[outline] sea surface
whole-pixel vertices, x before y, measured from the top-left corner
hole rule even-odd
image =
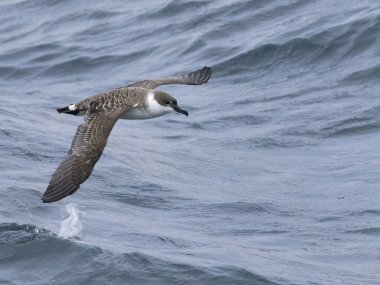
[[[187,1],[183,0],[115,1],[1,0],[0,8],[0,284],[192,284],[323,285],[380,285],[380,0],[255,0]],[[172,85],[159,87],[176,97],[180,105],[190,113],[189,118],[175,113],[145,121],[120,120],[113,130],[105,150],[92,175],[75,194],[55,203],[43,204],[40,199],[55,169],[67,153],[77,127],[84,118],[56,113],[55,108],[78,102],[84,98],[142,79],[151,79],[196,70],[211,65],[214,74],[205,86]]]

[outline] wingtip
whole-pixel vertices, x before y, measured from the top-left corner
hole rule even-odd
[[[50,200],[49,202],[47,198],[46,200],[45,193],[41,198],[41,202],[44,203],[50,203]]]
[[[80,187],[80,185],[69,185],[69,187],[64,187],[64,185],[57,184],[53,186],[52,185],[50,183],[47,189],[41,198],[43,204],[44,203],[49,203],[56,202],[76,192]]]
[[[57,192],[49,193],[47,190],[41,198],[42,203],[49,203],[56,202],[66,197],[67,196],[72,194],[73,193]]]
[[[212,68],[208,66],[204,66],[200,71],[201,75],[201,79],[204,85],[205,84],[206,84],[211,77],[212,73]]]
[[[211,67],[209,67],[205,66],[205,70],[207,70],[207,75],[204,81],[204,83],[207,83],[208,81],[211,77],[213,71]]]
[[[51,198],[47,197],[46,193],[47,195],[47,191],[46,191],[41,198],[42,203],[50,203],[60,200],[60,198],[56,199],[55,199],[51,197],[49,197]]]

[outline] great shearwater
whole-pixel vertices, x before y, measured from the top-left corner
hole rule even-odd
[[[210,67],[205,67],[199,70],[182,75],[178,75],[154,80],[144,80],[138,82],[87,98],[79,102],[56,110],[60,113],[85,116],[84,122],[78,128],[72,142],[71,147],[66,157],[60,164],[53,174],[46,191],[43,195],[42,200],[45,203],[55,202],[77,191],[82,183],[88,179],[101,155],[107,143],[108,138],[113,127],[118,119],[147,119],[163,115],[172,112],[177,112],[188,116],[188,112],[178,106],[176,99],[163,91],[153,90],[159,86],[171,84],[202,85],[208,81],[211,75],[212,71]]]

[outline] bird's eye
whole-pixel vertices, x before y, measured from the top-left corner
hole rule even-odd
[[[169,105],[170,103],[170,101],[166,101],[165,104]]]

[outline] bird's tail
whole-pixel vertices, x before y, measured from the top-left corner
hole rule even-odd
[[[57,108],[57,112],[59,113],[63,113],[75,115],[79,115],[77,114],[81,111],[76,108],[75,104],[61,108]]]

